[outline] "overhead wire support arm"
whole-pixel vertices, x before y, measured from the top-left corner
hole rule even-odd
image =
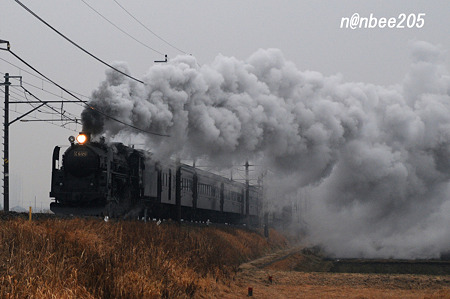
[[[69,119],[28,119],[24,120],[21,120],[21,122],[68,122],[65,124],[72,123],[78,123],[79,125],[79,119],[73,119],[75,120]]]
[[[4,211],[7,212],[9,211],[9,126],[19,120],[37,110],[41,107],[49,103],[45,101],[42,101],[27,90],[22,85],[22,76],[10,76],[9,73],[5,73],[4,78],[5,79],[4,83],[0,83],[0,85],[5,87],[4,95],[5,93],[4,112],[4,133],[3,137],[4,139],[3,146],[4,144],[3,155],[3,177],[4,175],[3,192],[4,199],[3,201]],[[25,91],[38,100],[39,105],[10,122],[9,119],[9,103],[10,89],[11,84],[10,80],[11,78],[20,79],[20,85]],[[0,40],[2,44],[3,43],[7,43],[8,52],[10,51],[10,47],[8,42]],[[20,103],[24,103],[29,104],[26,100],[21,102],[17,101],[16,104]],[[77,122],[77,119],[74,120],[67,117],[67,121],[73,121]],[[0,48],[4,51],[6,49]]]
[[[46,102],[42,102],[41,105],[37,106],[34,108],[23,114],[7,124],[10,125],[17,121],[22,119],[24,117],[35,111],[41,107],[47,104]],[[24,103],[26,102],[21,102]]]
[[[38,74],[74,98],[85,105],[86,107],[103,116],[114,121],[131,128],[144,133],[151,134],[157,136],[166,137],[170,137],[170,135],[166,134],[148,131],[140,128],[133,125],[120,120],[102,111],[97,109],[91,105],[82,100],[72,92],[62,86],[43,74],[29,63],[16,54],[8,47],[8,49],[2,49],[7,51],[10,53],[17,59],[23,63]]]
[[[153,62],[157,63],[167,63],[168,61],[168,56],[166,53],[165,58],[165,60],[159,60]]]
[[[50,101],[45,101],[45,103],[50,104],[55,103],[53,104],[60,103],[80,103],[80,101],[75,101],[63,100],[65,101],[59,100],[58,101],[52,100],[48,100]],[[42,103],[42,101],[29,101],[25,102],[21,101],[11,101],[8,103],[13,104],[26,103],[31,104],[35,104]],[[85,103],[88,101],[83,101],[81,102]]]
[[[23,92],[27,93],[37,100],[38,101],[21,101],[23,102],[17,101],[13,103],[16,104],[28,104],[37,103],[42,104],[34,108],[23,115],[19,117],[9,124],[21,119],[25,116],[45,105],[55,112],[61,114],[62,119],[63,115],[62,111],[61,113],[59,112],[54,108],[47,104],[51,103],[49,102],[55,103],[59,103],[64,102],[66,101],[43,101],[37,97],[23,86],[22,81],[22,77],[20,76],[10,76],[10,78],[15,78],[20,77],[20,87],[25,91]],[[76,118],[74,119],[71,118],[67,116],[64,116],[66,118],[65,121],[71,121],[76,123],[77,122]],[[8,103],[11,104],[11,102]]]
[[[9,41],[3,40],[0,39],[0,44],[4,44],[5,43],[7,44],[6,49],[2,48],[0,48],[0,50],[4,50],[9,51],[10,47],[10,45]]]

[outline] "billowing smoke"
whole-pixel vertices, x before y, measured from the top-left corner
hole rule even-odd
[[[93,94],[91,105],[111,116],[148,131],[169,134],[169,138],[136,132],[89,109],[82,112],[84,129],[110,137],[137,135],[147,143],[149,148],[163,156],[174,154],[184,157],[201,158],[223,165],[239,164],[248,159],[269,169],[267,184],[268,198],[279,200],[283,197],[297,202],[296,206],[304,208],[301,215],[309,234],[310,241],[323,246],[329,253],[342,257],[377,257],[420,258],[439,257],[440,253],[450,249],[450,183],[450,77],[445,67],[442,49],[424,42],[414,42],[412,46],[412,62],[410,70],[401,84],[386,87],[362,83],[345,83],[340,76],[326,77],[319,73],[299,70],[276,49],[259,50],[244,61],[219,55],[211,65],[199,66],[192,56],[179,56],[168,63],[152,66],[144,78],[145,86],[116,72],[108,71],[105,80]],[[127,72],[127,65],[122,63],[116,65]]]

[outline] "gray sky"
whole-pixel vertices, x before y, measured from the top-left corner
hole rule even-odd
[[[448,52],[450,48],[450,1],[231,1],[154,1],[120,0],[122,5],[149,28],[163,38],[184,51],[195,56],[200,64],[208,64],[219,54],[230,56],[243,60],[260,48],[278,48],[283,52],[286,60],[293,61],[300,70],[313,70],[327,75],[342,74],[344,81],[358,81],[380,85],[396,84],[401,82],[410,65],[409,44],[415,40],[423,40],[439,46]],[[9,40],[13,51],[50,78],[69,89],[88,96],[104,78],[105,67],[63,39],[27,12],[13,0],[0,0],[0,39]],[[134,41],[101,18],[80,0],[70,1],[37,1],[22,0],[24,4],[53,26],[86,49],[107,62],[126,61],[129,65],[133,76],[141,78],[155,60],[163,60],[162,55],[154,52]],[[17,122],[10,127],[10,136],[11,208],[21,202],[23,206],[34,205],[35,196],[38,207],[48,207],[49,201],[51,158],[52,150],[55,145],[68,145],[67,137],[82,129],[73,125],[68,126],[69,130],[50,124],[33,122],[23,123]],[[113,22],[144,43],[161,52],[169,54],[169,59],[180,53],[145,30],[125,13],[114,1],[86,1]],[[396,18],[403,13],[407,15],[425,13],[423,28],[385,29],[340,29],[341,17],[350,17],[356,12],[367,18],[372,12],[374,17]],[[24,81],[60,95],[62,91],[0,60],[0,72],[23,76]],[[26,67],[5,51],[0,51],[0,58],[29,71]],[[28,85],[29,90],[44,100],[57,100],[58,98]],[[19,115],[13,111],[25,112],[31,107],[24,105],[12,106],[11,119]],[[65,110],[80,116],[80,106],[65,104]],[[23,92],[14,87],[15,97],[21,99]],[[33,114],[41,119],[52,117],[44,114]],[[450,65],[447,57],[446,66]]]

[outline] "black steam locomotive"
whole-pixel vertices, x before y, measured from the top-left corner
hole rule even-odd
[[[151,153],[126,146],[120,143],[91,142],[89,134],[80,133],[77,138],[69,137],[70,146],[63,155],[60,166],[60,147],[56,146],[53,152],[51,190],[50,195],[54,200],[49,207],[56,214],[91,215],[103,215],[111,217],[142,216],[177,220],[208,221],[224,223],[246,223],[254,225],[258,224],[262,201],[262,193],[259,187],[237,182],[206,171],[170,160],[164,161],[156,161]]]

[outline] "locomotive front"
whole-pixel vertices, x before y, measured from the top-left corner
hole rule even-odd
[[[98,214],[105,204],[105,197],[106,177],[104,163],[106,156],[106,151],[99,143],[91,144],[89,134],[81,133],[75,138],[71,136],[69,139],[71,145],[65,152],[63,156],[62,167],[58,169],[57,164],[59,161],[59,146],[55,147],[53,155],[52,180],[50,196],[55,198],[55,202],[51,204],[50,208],[54,213],[73,214],[81,213],[86,214]]]

